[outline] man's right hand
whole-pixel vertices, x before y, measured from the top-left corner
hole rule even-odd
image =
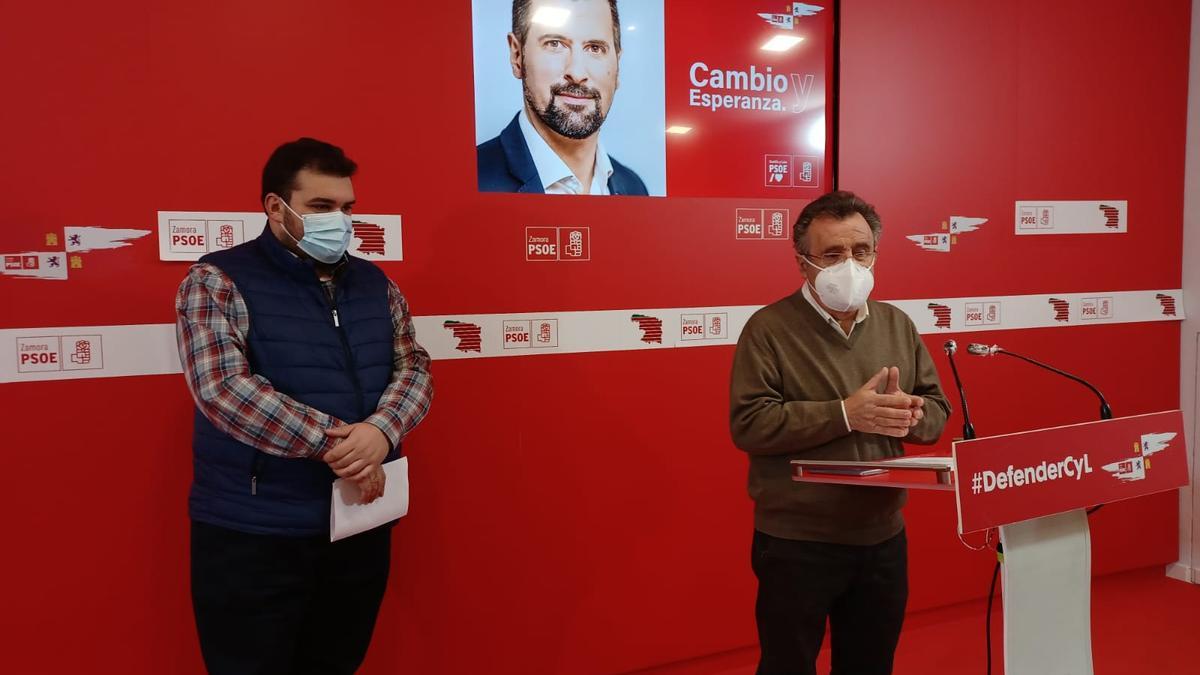
[[[386,479],[386,474],[380,464],[374,464],[366,474],[364,478],[354,481],[361,491],[360,504],[370,504],[384,495]]]
[[[851,429],[856,431],[891,436],[899,438],[907,436],[913,423],[913,414],[910,395],[900,393],[878,393],[880,384],[889,380],[889,368],[884,368],[869,380],[857,391],[844,401],[845,412]]]

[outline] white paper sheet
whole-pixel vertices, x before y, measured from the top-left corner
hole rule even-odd
[[[383,496],[368,504],[359,504],[360,490],[354,482],[344,479],[334,481],[332,489],[332,500],[330,516],[330,541],[336,541],[360,533],[397,519],[408,513],[409,500],[408,457],[402,457],[382,465],[387,477]]]
[[[893,465],[897,468],[930,469],[941,469],[950,470],[954,468],[954,462],[952,457],[944,456],[914,456],[910,457],[900,457],[883,461]]]

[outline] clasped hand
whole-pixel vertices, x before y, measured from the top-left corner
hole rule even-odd
[[[852,430],[901,438],[907,436],[909,432],[924,416],[923,408],[925,400],[921,397],[904,393],[899,386],[899,368],[893,367],[881,369],[858,390],[844,401],[846,416]],[[880,394],[879,387],[884,384],[884,391]]]
[[[378,428],[369,423],[357,423],[327,429],[325,433],[330,437],[340,439],[333,448],[326,451],[322,458],[338,476],[356,482],[362,494],[362,504],[371,503],[383,495],[386,477],[381,465],[389,450],[389,443],[386,437]]]

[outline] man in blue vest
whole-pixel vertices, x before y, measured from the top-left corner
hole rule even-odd
[[[304,137],[275,149],[263,171],[261,199],[268,223],[261,236],[228,250],[204,256],[182,282],[176,300],[178,346],[186,380],[196,404],[193,440],[194,476],[190,495],[192,599],[202,653],[210,673],[354,673],[365,655],[388,578],[391,527],[385,526],[333,543],[328,540],[331,485],[338,476],[355,482],[368,503],[386,491],[383,463],[399,457],[401,440],[426,416],[432,395],[428,355],[416,342],[407,301],[375,264],[347,255],[355,196],[351,179],[358,167],[337,146]]]
[[[617,0],[575,0],[567,4],[545,0],[514,0],[512,30],[507,36],[512,74],[522,82],[524,105],[500,135],[477,146],[479,191],[595,195],[648,195],[647,187],[635,172],[609,156],[599,138],[600,129],[612,105],[618,84],[621,47]],[[539,19],[538,14],[548,12],[560,20]]]

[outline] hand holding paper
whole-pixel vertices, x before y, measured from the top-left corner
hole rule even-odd
[[[327,429],[325,433],[330,437],[340,439],[334,447],[326,451],[322,458],[339,477],[358,481],[366,477],[372,466],[381,463],[389,452],[389,442],[382,432],[371,423],[357,423]]]
[[[360,483],[343,478],[334,481],[332,488],[332,499],[330,515],[330,541],[336,541],[369,530],[407,515],[409,502],[408,457],[402,457],[375,467],[379,474],[379,496],[368,503],[363,503],[364,487]],[[386,479],[387,491],[382,490]]]

